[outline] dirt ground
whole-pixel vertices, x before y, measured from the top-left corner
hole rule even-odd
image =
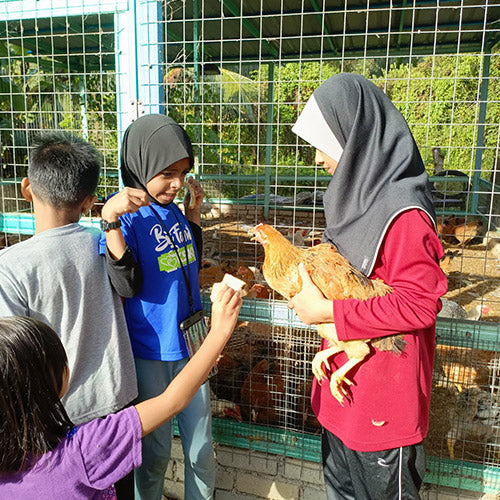
[[[481,242],[477,244],[460,247],[445,246],[447,253],[456,252],[450,263],[450,267],[447,273],[449,286],[449,290],[445,297],[456,301],[468,311],[479,305],[486,305],[490,307],[490,311],[482,315],[481,321],[498,322],[500,318],[500,262],[492,252],[488,251],[485,243]]]

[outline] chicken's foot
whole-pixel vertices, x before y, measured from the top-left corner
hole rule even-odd
[[[322,367],[323,363],[328,368],[328,359],[335,354],[343,350],[338,346],[334,345],[326,349],[317,352],[312,362],[312,371],[318,382],[321,386],[322,380],[327,378],[326,374]]]
[[[345,375],[355,366],[359,363],[363,361],[364,357],[351,358],[343,365],[333,373],[330,378],[330,389],[331,393],[343,407],[343,399],[347,392],[342,385],[343,382],[349,385],[352,385],[352,383]]]

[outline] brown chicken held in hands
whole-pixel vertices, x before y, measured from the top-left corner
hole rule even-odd
[[[268,224],[258,224],[248,232],[253,235],[253,239],[264,245],[265,257],[262,270],[268,285],[289,300],[302,289],[302,280],[298,271],[298,263],[303,263],[312,280],[328,300],[352,298],[362,300],[377,296],[382,296],[391,292],[392,288],[379,279],[369,279],[350,265],[348,261],[331,244],[323,243],[310,248],[298,248],[293,245],[278,231]],[[333,396],[342,404],[344,396],[348,394],[341,383],[352,384],[346,375],[355,366],[364,360],[370,351],[369,343],[380,350],[393,352],[399,355],[404,349],[406,344],[402,335],[395,335],[374,339],[343,341],[338,340],[334,323],[317,324],[319,336],[328,340],[330,347],[317,353],[312,363],[312,370],[319,383],[326,377],[322,364],[328,367],[328,359],[334,354],[344,351],[349,360],[330,375],[330,389]]]

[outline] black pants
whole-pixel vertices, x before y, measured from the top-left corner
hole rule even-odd
[[[323,469],[328,500],[411,500],[420,499],[419,492],[425,470],[425,457],[422,443],[410,446],[375,452],[357,452],[346,447],[341,440],[327,430],[323,428],[322,441]]]
[[[115,488],[117,496],[117,500],[134,500],[135,495],[134,488],[134,471],[132,470],[131,472],[121,479],[115,483]]]

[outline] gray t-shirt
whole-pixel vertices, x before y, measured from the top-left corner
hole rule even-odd
[[[105,258],[98,254],[99,232],[75,223],[45,231],[0,252],[0,316],[20,315],[33,317],[47,323],[58,333],[67,352],[70,370],[69,389],[63,400],[66,410],[75,424],[114,412],[129,403],[137,394],[135,368],[123,310],[120,298],[114,293],[105,268]]]

